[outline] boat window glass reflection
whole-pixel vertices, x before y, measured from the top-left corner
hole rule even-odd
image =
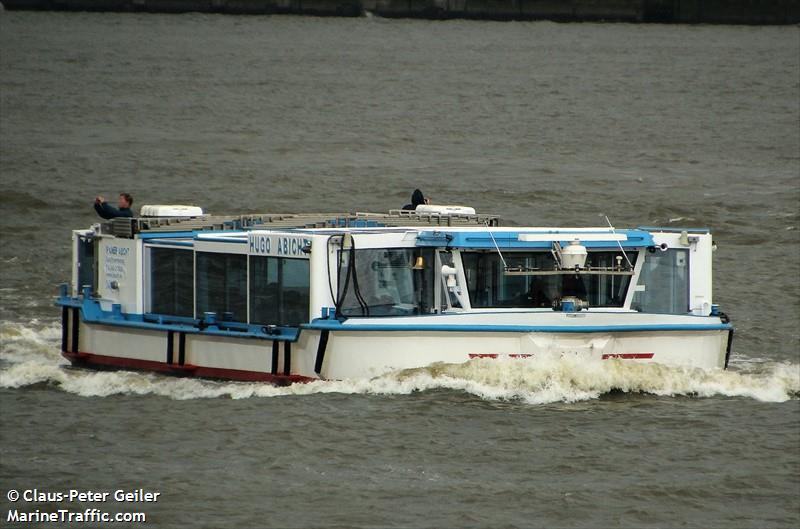
[[[150,313],[188,317],[193,317],[193,276],[194,258],[192,249],[150,248]]]
[[[581,276],[585,282],[590,307],[623,307],[632,276],[622,275],[602,275],[587,275]],[[627,262],[621,252],[615,252],[589,251],[586,264],[590,268],[603,269],[615,269],[619,265],[626,268]],[[635,252],[627,252],[627,258],[633,267],[639,254]]]
[[[338,280],[339,287],[340,313],[345,316],[398,316],[430,313],[434,311],[434,271],[435,257],[432,249],[384,249],[355,250],[355,255],[351,256],[351,250],[342,252]],[[353,259],[356,264],[350,272]]]
[[[271,257],[250,257],[250,317],[251,323],[270,325],[295,326],[309,321],[310,285],[310,277],[309,260]]]
[[[227,320],[241,322],[245,322],[247,317],[247,263],[245,255],[204,252],[196,252],[196,271],[197,297],[196,304],[198,317],[202,317],[204,312],[216,312],[219,320]]]
[[[95,240],[85,237],[78,238],[78,254],[77,258],[78,274],[78,289],[80,293],[85,286],[90,286],[92,292],[95,292],[96,276]]]
[[[463,252],[462,259],[472,306],[481,308],[514,307],[552,308],[554,301],[566,296],[574,296],[587,301],[591,307],[623,307],[631,276],[615,275],[505,275],[502,261],[496,252]],[[508,252],[503,255],[509,267],[543,271],[555,269],[555,261],[551,253],[539,252]],[[617,265],[617,256],[622,256],[621,252],[589,252],[586,265],[590,267],[613,267]],[[628,257],[635,266],[635,254],[629,254]]]
[[[647,253],[642,268],[638,283],[638,288],[633,297],[631,308],[641,312],[671,314],[686,314],[689,310],[689,251],[684,249],[670,249],[664,252],[658,251],[651,253]]]

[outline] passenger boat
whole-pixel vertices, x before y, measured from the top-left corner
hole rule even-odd
[[[422,205],[415,211],[395,210],[385,214],[368,213],[217,216],[204,215],[198,207],[145,206],[140,218],[116,218],[73,233],[72,283],[62,285],[56,304],[62,307],[62,354],[74,364],[102,368],[143,369],[181,375],[285,384],[320,379],[359,379],[439,362],[460,363],[475,358],[535,358],[574,355],[587,361],[629,361],[708,369],[727,368],[734,328],[712,299],[712,236],[707,229],[695,229],[587,227],[501,227],[498,216],[476,214],[472,208]]]

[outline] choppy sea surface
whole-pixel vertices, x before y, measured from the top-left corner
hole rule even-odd
[[[797,27],[759,27],[407,21],[300,17],[31,13],[3,12],[0,20],[0,516],[14,508],[83,510],[97,504],[8,502],[7,490],[148,490],[162,492],[157,504],[103,506],[106,510],[144,511],[154,527],[550,527],[798,527],[800,518],[800,31]],[[732,317],[737,332],[730,370],[709,372],[612,361],[594,365],[565,359],[500,361],[484,359],[394,373],[373,380],[321,382],[288,387],[182,379],[130,372],[95,372],[71,368],[60,356],[59,312],[51,305],[56,286],[70,275],[70,231],[93,223],[92,198],[127,191],[142,203],[192,203],[214,212],[383,211],[404,205],[416,186],[438,202],[467,204],[520,225],[602,225],[607,214],[616,225],[708,226],[716,236],[714,299]]]

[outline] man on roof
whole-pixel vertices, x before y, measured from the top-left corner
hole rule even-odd
[[[118,200],[118,209],[105,202],[102,196],[98,196],[95,198],[94,207],[99,216],[105,219],[111,219],[119,217],[134,217],[131,208],[133,201],[133,197],[128,193],[120,193]]]
[[[403,206],[402,210],[416,210],[417,206],[430,203],[430,199],[424,196],[420,189],[415,189],[412,195],[411,199],[411,203]]]

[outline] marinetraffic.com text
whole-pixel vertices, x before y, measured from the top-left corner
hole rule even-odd
[[[141,507],[145,504],[157,503],[162,493],[141,489],[129,490],[119,489],[112,491],[95,491],[74,489],[59,491],[45,491],[37,489],[29,489],[23,490],[11,489],[6,492],[6,500],[15,505],[8,510],[4,518],[6,523],[104,523],[147,523],[147,516],[145,512],[137,511],[108,512],[103,508],[111,504],[117,507],[131,506]],[[86,507],[85,503],[96,503],[101,505],[95,507]],[[47,509],[47,504],[53,504],[51,509]]]

